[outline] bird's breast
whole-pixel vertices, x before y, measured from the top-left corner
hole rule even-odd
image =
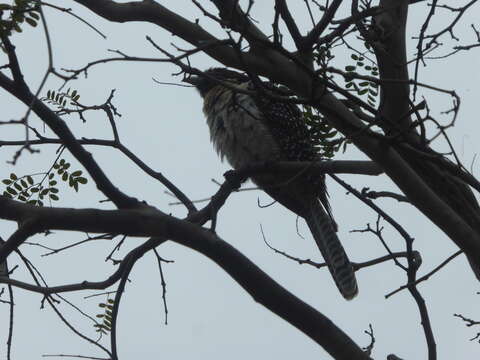
[[[278,144],[265,124],[263,115],[251,97],[247,94],[240,93],[216,86],[205,98],[204,109],[210,131],[211,139],[216,150],[222,159],[226,158],[231,165],[236,169],[244,167],[254,162],[262,162],[279,160],[280,154],[280,149]]]

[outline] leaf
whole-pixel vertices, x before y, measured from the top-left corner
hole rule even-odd
[[[26,201],[26,198],[24,196],[20,195],[18,196],[18,200],[22,201]]]
[[[355,66],[349,65],[350,66],[345,66],[345,70],[348,72],[351,72],[355,70],[356,68]]]
[[[55,180],[51,180],[49,183],[50,186],[53,186],[57,184],[57,181]]]
[[[82,171],[80,170],[76,170],[78,171],[74,171],[71,175],[71,176],[76,177],[80,176],[82,173]]]
[[[32,12],[29,13],[29,15],[33,18],[37,20],[41,19],[40,18],[39,14],[36,14],[38,13],[32,11]]]
[[[336,131],[331,131],[333,132],[324,135],[326,139],[327,138],[331,138],[334,137],[339,133]]]
[[[5,179],[1,181],[6,185],[8,185],[12,184],[12,181],[8,179]]]
[[[15,181],[16,180],[18,179],[15,173],[11,173],[10,175],[10,179]]]
[[[59,192],[58,188],[52,187],[48,189],[51,191],[49,192],[54,193],[58,193]]]
[[[33,187],[29,190],[33,193],[37,193],[39,190],[39,188],[35,187]]]
[[[53,194],[49,194],[49,196],[52,200],[57,201],[59,200],[59,197],[57,195]]]
[[[68,172],[64,172],[62,176],[62,180],[65,181],[67,181],[68,177]]]
[[[21,183],[22,187],[27,188],[28,187],[27,182],[23,179],[21,179]]]
[[[11,194],[13,195],[17,195],[18,194],[17,191],[16,191],[12,188],[11,187],[7,187],[6,191]]]
[[[30,185],[33,185],[34,181],[32,177],[33,176],[27,176],[27,180]]]
[[[33,27],[36,27],[37,25],[37,23],[35,19],[26,17],[25,20],[27,23]]]
[[[43,196],[49,193],[49,189],[47,188],[48,189],[44,189],[40,192],[40,196]]]

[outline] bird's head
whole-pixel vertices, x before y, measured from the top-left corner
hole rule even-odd
[[[219,85],[218,81],[231,83],[238,84],[249,81],[249,78],[245,75],[241,73],[223,68],[210,68],[204,72],[204,76],[191,76],[183,81],[194,85],[199,92],[202,97],[203,97],[213,88],[218,85]]]

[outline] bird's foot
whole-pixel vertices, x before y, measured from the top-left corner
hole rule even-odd
[[[234,170],[230,170],[226,172],[223,175],[226,180],[234,189],[238,189],[240,188],[242,183],[246,181],[248,177],[244,175],[238,173],[238,172]]]

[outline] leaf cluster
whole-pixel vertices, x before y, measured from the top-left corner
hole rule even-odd
[[[323,116],[309,106],[303,106],[303,115],[305,122],[308,126],[311,140],[317,149],[321,157],[329,159],[333,157],[341,148],[344,153],[349,142],[346,138],[342,136],[330,125],[328,123]]]
[[[108,335],[106,334],[111,331],[112,317],[112,313],[114,304],[114,300],[112,299],[107,299],[107,303],[99,303],[99,307],[104,309],[104,312],[102,313],[97,314],[96,317],[100,319],[103,319],[103,323],[98,323],[94,324],[95,329],[96,327],[96,332],[98,332],[104,335]]]
[[[80,94],[78,94],[77,90],[72,90],[72,92],[70,88],[65,92],[60,92],[53,90],[47,90],[47,97],[40,99],[50,104],[52,104],[62,109],[68,105],[72,106],[76,104],[80,98]]]
[[[366,94],[368,105],[375,106],[378,95],[378,84],[374,82],[366,80],[359,81],[358,79],[355,79],[355,75],[357,75],[361,72],[366,72],[370,75],[374,77],[378,77],[378,68],[375,66],[364,65],[365,58],[363,56],[359,56],[355,54],[352,54],[351,57],[354,61],[354,63],[345,67],[345,71],[347,72],[347,76],[345,76],[346,88],[352,90],[359,96],[365,96]]]
[[[56,171],[59,176],[61,176],[62,181],[67,182],[70,187],[74,188],[77,193],[80,185],[78,184],[85,184],[88,182],[87,178],[81,176],[83,172],[81,170],[77,170],[69,173],[68,169],[70,168],[71,164],[67,162],[63,159],[60,159],[60,161],[52,166]],[[49,176],[53,175],[52,172]]]
[[[20,25],[25,22],[31,26],[36,27],[40,18],[40,15],[35,0],[15,0],[13,4],[0,3],[0,32],[8,36],[12,35],[12,31],[21,32],[23,31]],[[9,14],[4,20],[4,14]]]
[[[38,192],[39,188],[35,186],[33,178],[31,175],[21,176],[23,177],[18,177],[15,173],[11,173],[9,177],[2,180],[2,183],[7,186],[2,195],[11,198],[15,198],[20,201],[26,202],[31,204],[43,206],[43,202],[35,200],[30,199],[34,193]]]
[[[45,173],[33,174],[19,176],[12,172],[9,177],[2,180],[2,182],[6,187],[3,193],[4,196],[34,205],[44,206],[44,200],[47,199],[55,201],[59,201],[59,191],[55,177],[57,175],[63,181],[78,192],[79,184],[85,184],[88,182],[87,178],[81,176],[83,171],[79,170],[71,172],[68,171],[71,165],[63,159],[52,166],[51,170]],[[36,183],[33,179],[38,176],[42,176],[41,180]]]

